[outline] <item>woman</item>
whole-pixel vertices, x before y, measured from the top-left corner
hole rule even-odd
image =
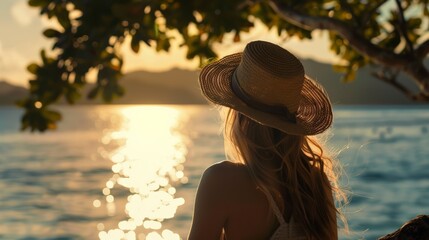
[[[337,239],[337,212],[332,195],[345,197],[338,188],[333,160],[325,155],[322,148],[312,136],[323,132],[332,124],[332,110],[328,97],[321,86],[304,75],[304,69],[300,61],[288,51],[274,44],[262,41],[256,41],[248,44],[242,53],[230,55],[203,68],[199,79],[202,92],[209,101],[226,108],[224,136],[227,154],[232,161],[225,161],[213,165],[204,172],[197,193],[193,221],[189,236],[190,240],[232,239]]]

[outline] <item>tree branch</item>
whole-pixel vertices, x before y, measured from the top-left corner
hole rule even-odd
[[[335,19],[324,17],[319,17],[302,14],[288,7],[282,7],[277,0],[270,1],[270,5],[277,14],[289,22],[307,30],[312,30],[316,29],[329,30],[337,33],[349,42],[350,46],[357,50],[359,52],[369,57],[376,62],[383,65],[402,69],[407,63],[413,60],[412,56],[396,54],[390,51],[388,51],[373,44],[355,31],[355,30],[344,23]]]
[[[421,97],[417,97],[420,95],[415,95],[412,91],[397,81],[397,73],[389,75],[388,77],[388,72],[385,70],[381,71],[383,72],[375,72],[371,73],[371,75],[380,80],[392,86],[399,91],[404,95],[409,98],[409,99],[414,101],[419,100],[417,99]],[[425,99],[428,100],[429,100],[429,98]]]
[[[397,54],[392,51],[382,48],[372,43],[360,34],[356,32],[354,28],[341,21],[333,18],[307,15],[297,11],[288,6],[281,5],[278,0],[270,0],[269,4],[277,14],[285,20],[297,26],[310,31],[315,29],[328,30],[337,33],[343,38],[347,40],[350,46],[360,53],[367,56],[373,61],[387,68],[403,71],[411,76],[415,81],[418,86],[420,91],[420,95],[414,95],[401,85],[395,81],[389,81],[390,84],[394,86],[408,96],[413,96],[411,99],[429,101],[429,72],[422,62],[423,57],[418,58],[418,56],[425,56],[429,51],[429,40],[420,45],[421,46],[417,49],[422,52],[417,56],[411,53],[405,54]]]
[[[429,98],[429,72],[424,65],[421,59],[420,60],[420,61],[415,60],[406,65],[404,71],[411,76],[416,80],[418,81],[418,85],[420,90],[422,94]]]
[[[400,0],[396,0],[395,2],[396,2],[398,8],[399,20],[399,24],[398,28],[402,36],[404,37],[408,51],[411,53],[415,52],[414,51],[412,43],[409,38],[407,32],[407,28],[405,19],[404,14],[404,10],[402,7]]]
[[[415,53],[416,51],[416,57],[420,59],[424,59],[429,53],[429,39],[427,40],[421,44],[419,45],[421,46],[417,47]]]
[[[237,6],[237,10],[241,10],[246,7],[251,6],[258,3],[262,2],[264,0],[246,0],[244,1],[240,4]]]

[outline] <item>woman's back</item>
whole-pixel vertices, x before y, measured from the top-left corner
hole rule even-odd
[[[211,199],[217,203],[212,204],[212,217],[217,218],[219,214],[224,214],[225,220],[224,226],[225,238],[229,240],[232,239],[270,239],[279,226],[279,222],[270,207],[267,197],[256,185],[252,179],[245,165],[227,161],[223,161],[208,168],[205,172],[199,187],[202,191],[198,191],[197,198],[204,198]],[[196,206],[195,212],[196,216],[200,212]],[[199,239],[191,234],[190,239]],[[211,191],[204,191],[208,186]],[[199,218],[194,216],[194,220]],[[289,217],[284,218],[289,220]]]
[[[229,215],[225,227],[225,234],[228,239],[268,239],[276,229],[278,225],[276,218],[271,212],[266,197],[263,192],[258,189],[252,179],[245,166],[241,164],[236,164],[226,161],[211,166],[208,170],[220,179],[224,187],[224,191],[223,196],[228,199],[228,203]]]

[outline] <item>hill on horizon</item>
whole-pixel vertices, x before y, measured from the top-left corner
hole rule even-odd
[[[199,70],[187,70],[175,68],[168,71],[162,72],[136,71],[125,74],[120,83],[126,91],[124,97],[114,100],[113,104],[204,104],[208,102],[201,95],[198,85],[198,78]],[[341,74],[335,72],[330,64],[322,63],[307,59],[302,60],[307,75],[321,83],[325,88],[329,95],[331,100],[334,105],[360,104],[364,105],[373,104],[409,104],[414,103],[401,93],[392,87],[371,76],[369,67],[362,69],[358,72],[356,80],[350,83],[342,83],[340,80]],[[18,99],[25,97],[27,93],[25,88],[14,86],[4,81],[0,83],[0,104],[12,104]],[[90,101],[86,100],[86,93],[93,87],[92,83],[85,87],[82,99],[77,104],[101,104],[102,100]]]
[[[12,105],[16,103],[16,101],[17,101],[23,98],[27,95],[27,89],[23,87],[13,85],[9,83],[4,80],[0,80],[0,105]]]

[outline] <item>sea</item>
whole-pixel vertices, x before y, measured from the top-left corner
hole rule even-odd
[[[56,130],[43,133],[32,133],[18,130],[22,110],[11,106],[0,106],[0,239],[44,240],[99,239],[145,239],[150,240],[175,239],[186,239],[191,224],[195,192],[202,173],[208,166],[225,159],[222,136],[220,128],[221,122],[216,109],[207,105],[93,105],[89,106],[54,106],[64,117]],[[350,198],[349,203],[341,209],[347,218],[350,230],[347,235],[340,229],[340,239],[376,239],[397,229],[404,223],[420,214],[429,214],[429,107],[421,105],[401,106],[334,106],[334,126],[320,138],[326,141],[326,149],[336,156],[342,167],[341,183]]]

